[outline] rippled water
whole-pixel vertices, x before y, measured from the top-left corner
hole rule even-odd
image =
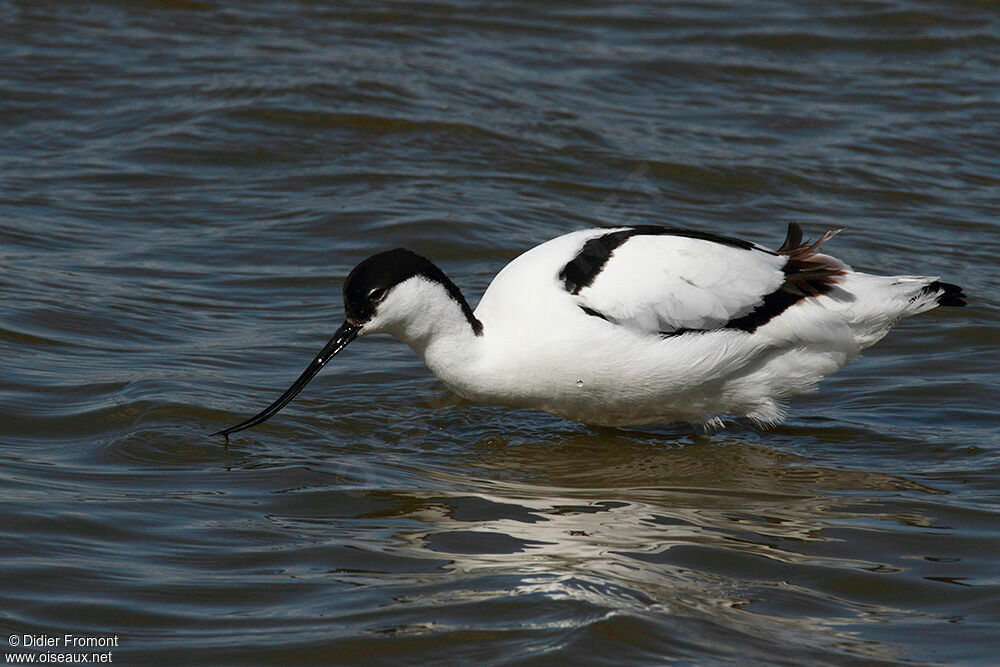
[[[996,255],[1000,249],[1000,14],[995,3],[926,1],[714,3],[230,3],[177,0],[75,3],[0,1],[0,575],[2,635],[119,636],[112,658],[119,664],[513,663],[816,662],[984,663],[995,659],[1000,631],[1000,381]],[[263,407],[297,375],[341,321],[340,283],[355,262],[399,244],[436,259],[475,302],[497,270],[522,250],[561,233],[597,224],[668,223],[778,244],[792,219],[812,234],[846,226],[828,248],[862,270],[940,275],[965,286],[971,306],[909,319],[869,354],[793,405],[787,424],[765,432],[738,425],[705,439],[678,425],[629,431],[595,430],[535,413],[463,404],[453,399],[403,345],[380,339],[358,341],[272,422],[225,442],[206,435]]]

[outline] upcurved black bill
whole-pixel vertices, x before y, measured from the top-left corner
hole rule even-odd
[[[216,432],[211,436],[222,435],[228,439],[229,434],[255,426],[269,419],[291,401],[330,360],[352,341],[356,338],[360,327],[349,322],[344,323],[294,383],[273,403],[256,415],[234,426]]]

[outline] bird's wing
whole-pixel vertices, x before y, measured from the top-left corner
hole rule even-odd
[[[559,276],[570,297],[588,314],[640,332],[670,335],[728,327],[751,332],[806,296],[828,292],[847,267],[836,259],[814,252],[833,233],[828,233],[814,244],[803,243],[800,227],[792,222],[785,243],[777,250],[770,250],[743,240],[688,230],[644,226],[616,229],[587,240],[573,259],[564,266]]]

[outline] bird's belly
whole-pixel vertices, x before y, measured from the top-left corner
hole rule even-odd
[[[783,398],[813,389],[816,382],[846,362],[847,356],[838,350],[767,345],[742,332],[722,331],[667,339],[656,337],[616,338],[602,341],[588,339],[586,345],[576,345],[569,339],[521,340],[517,346],[505,345],[502,353],[485,356],[474,369],[454,376],[437,373],[449,388],[471,401],[539,410],[582,423],[609,426],[629,426],[680,421],[707,422],[721,415],[745,415],[764,424],[781,420]]]
[[[451,390],[467,399],[475,402],[539,410],[564,418],[583,423],[606,426],[622,426],[683,421],[699,421],[705,418],[717,401],[708,399],[697,392],[678,387],[673,383],[656,389],[639,384],[622,383],[618,378],[610,380],[579,372],[580,377],[549,377],[542,381],[526,381],[498,384],[480,388],[445,383]]]
[[[671,358],[656,339],[649,345],[600,345],[591,340],[588,346],[574,346],[569,341],[523,342],[520,346],[507,347],[504,353],[486,359],[473,371],[450,377],[448,373],[438,373],[439,378],[456,393],[471,401],[544,411],[564,418],[595,425],[620,426],[681,421],[699,421],[717,415],[725,399],[717,382],[705,376],[712,373],[712,364],[702,364],[701,373],[691,373],[688,362]],[[715,367],[716,372],[732,374],[729,369]]]

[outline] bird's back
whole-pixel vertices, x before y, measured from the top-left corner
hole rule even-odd
[[[785,243],[775,251],[742,240],[683,230],[648,227],[585,230],[559,237],[521,254],[497,275],[475,313],[483,323],[488,351],[482,368],[500,395],[490,398],[512,405],[535,407],[579,421],[613,426],[686,420],[715,423],[720,415],[743,415],[763,424],[781,421],[787,397],[815,389],[815,384],[884,336],[898,319],[943,305],[963,305],[961,290],[933,277],[907,276],[885,277],[855,272],[846,264],[817,250],[828,234],[815,243],[803,243],[798,225],[791,225]]]

